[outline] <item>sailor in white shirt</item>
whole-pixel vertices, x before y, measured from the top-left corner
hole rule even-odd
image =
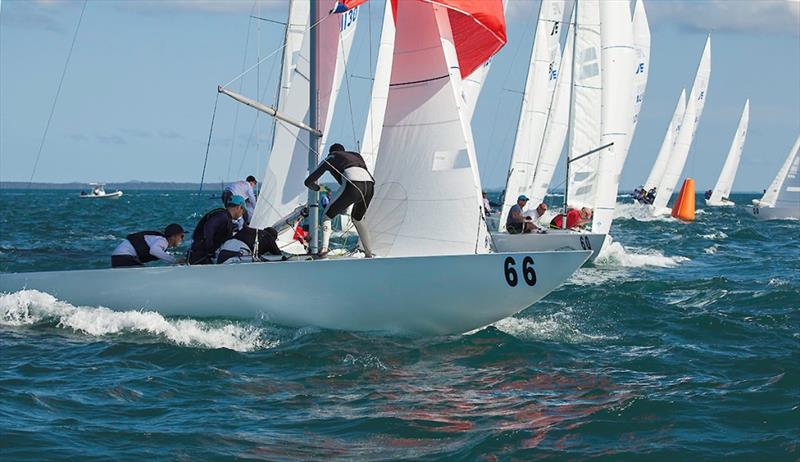
[[[228,184],[223,192],[222,197],[223,204],[227,207],[228,202],[231,197],[238,195],[245,199],[245,205],[244,209],[245,213],[243,217],[245,225],[249,223],[253,216],[256,203],[256,197],[254,191],[257,184],[255,177],[251,175],[245,180]],[[240,230],[243,226],[239,226]]]
[[[185,233],[181,225],[173,223],[167,226],[163,232],[155,231],[142,231],[128,235],[117,247],[112,254],[112,267],[131,267],[142,266],[146,263],[153,261],[160,260],[170,264],[176,264],[177,260],[167,252],[167,249],[177,247],[182,243]]]

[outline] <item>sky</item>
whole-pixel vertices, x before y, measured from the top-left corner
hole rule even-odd
[[[205,181],[214,184],[250,175],[263,176],[273,126],[267,118],[225,97],[217,98],[216,86],[230,82],[262,57],[262,64],[228,86],[267,103],[274,102],[283,26],[251,17],[285,21],[286,1],[88,0],[46,140],[33,179],[40,182],[200,181],[215,101],[217,105]],[[690,89],[706,37],[712,33],[712,70],[708,98],[683,175],[695,178],[699,189],[711,189],[720,172],[746,98],[751,102],[750,126],[734,191],[760,191],[768,186],[800,131],[800,0],[645,0],[652,36],[649,80],[639,123],[621,179],[621,189],[632,189],[644,181],[653,163],[682,88]],[[0,181],[29,181],[83,3],[78,0],[2,0],[0,7]],[[508,43],[495,57],[472,123],[482,183],[485,188],[502,188],[508,168],[539,1],[510,0],[507,12]],[[384,1],[372,0],[361,8],[355,46],[348,64],[348,92],[339,97],[331,137],[352,148],[362,136]]]

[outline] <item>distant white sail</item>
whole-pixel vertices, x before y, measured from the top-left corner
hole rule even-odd
[[[665,171],[682,123],[686,107],[686,92],[683,88],[670,123],[664,137],[655,162],[644,185],[646,190],[650,190],[651,188],[658,187]]]
[[[560,27],[564,12],[564,0],[543,0],[540,5],[540,9],[518,124],[506,186],[506,193],[501,212],[499,230],[505,230],[505,222],[510,209],[516,202],[517,197],[521,194],[528,195],[532,189],[536,167],[542,146],[558,72],[560,56]]]
[[[293,126],[278,122],[261,190],[251,222],[252,226],[259,228],[277,225],[306,203],[307,191],[303,183],[308,169],[307,133]],[[318,111],[319,129],[325,134],[331,119],[330,115],[344,74],[344,63],[348,57],[357,21],[358,10],[354,9],[342,15],[328,16],[329,12],[335,4],[334,0],[314,2],[319,18],[324,18],[317,27],[319,38],[318,62],[320,78],[318,82]],[[305,123],[309,122],[309,87],[310,35],[305,27],[301,47],[291,54],[291,65],[284,65],[284,70],[289,69],[292,73],[282,75],[280,107],[283,115]],[[303,14],[309,15],[308,2],[295,1],[290,4],[290,21],[299,21],[292,26],[293,30],[287,37],[287,45],[292,47],[287,54],[296,46],[297,30],[303,22],[294,8],[302,9]]]
[[[571,23],[567,32],[565,49],[560,60],[560,67],[557,73],[556,84],[540,152],[529,196],[531,206],[535,206],[542,202],[548,191],[558,161],[562,153],[568,130],[569,119],[572,65],[573,63],[574,35]]]
[[[572,128],[572,137],[569,144],[569,158],[573,159],[600,146],[601,134],[602,77],[600,18],[599,0],[586,0],[579,2],[577,10],[577,33],[575,53],[571,124]],[[596,194],[599,155],[590,155],[571,164],[568,188],[568,205],[572,207],[594,207]]]
[[[718,205],[729,199],[730,194],[740,161],[747,133],[749,120],[749,98],[745,104],[738,126],[721,173],[708,201],[708,205]]]
[[[636,52],[635,71],[634,70],[633,120],[628,139],[628,145],[623,156],[617,155],[618,170],[618,174],[621,175],[634,135],[639,120],[639,116],[644,99],[649,72],[649,64],[651,36],[648,21],[642,0],[637,0],[635,6],[635,11],[633,17],[633,41]]]
[[[608,234],[612,223],[618,189],[620,168],[627,154],[634,109],[634,73],[630,72],[634,67],[636,51],[634,47],[633,29],[628,2],[607,1],[600,3],[602,74],[601,145],[614,144],[594,155],[599,156],[597,176],[596,195],[593,206],[592,232]]]
[[[463,110],[468,121],[472,119],[482,89],[491,66],[491,59],[479,67],[462,82],[462,88]]]
[[[758,201],[759,205],[763,207],[800,207],[800,177],[798,177],[798,167],[800,164],[800,136],[799,134],[785,161],[781,168],[760,201]]]
[[[397,2],[397,27],[390,89],[380,144],[380,152],[375,167],[375,195],[365,218],[370,235],[372,250],[380,256],[438,255],[488,252],[487,233],[482,217],[481,197],[471,131],[460,106],[460,76],[447,10],[427,2]]]
[[[711,40],[709,35],[706,43],[686,108],[681,129],[678,134],[675,144],[666,169],[657,190],[652,209],[657,213],[666,207],[679,180],[684,168],[706,99],[711,70]]]

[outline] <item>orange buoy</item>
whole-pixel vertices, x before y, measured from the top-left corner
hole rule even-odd
[[[693,221],[695,217],[695,189],[694,180],[691,178],[686,178],[677,199],[672,209],[671,215],[676,218],[686,221]]]

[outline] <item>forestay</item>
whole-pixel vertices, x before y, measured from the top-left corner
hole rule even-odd
[[[686,93],[684,88],[681,93],[671,120],[652,168],[644,185],[646,190],[659,186],[673,149],[677,136],[680,131],[686,107]]]
[[[278,225],[304,205],[308,194],[303,182],[308,170],[308,149],[306,141],[307,135],[295,127],[278,121],[272,149],[251,225],[259,228]],[[330,11],[336,2],[332,0],[313,2],[318,10],[318,17],[323,18],[316,27],[319,35],[318,66],[318,120],[322,122],[319,128],[323,133],[323,141],[332,117],[332,111],[344,73],[344,65],[349,55],[359,10],[354,9],[341,15],[329,15]],[[280,113],[290,118],[309,123],[309,79],[310,35],[305,27],[301,46],[297,52],[289,53],[296,47],[297,31],[303,22],[299,18],[300,14],[293,9],[301,9],[306,16],[304,24],[308,24],[309,2],[295,1],[289,6],[293,32],[287,35],[287,47],[284,68],[292,71],[283,74],[281,85],[283,97],[279,102]]]
[[[737,171],[746,137],[749,119],[749,98],[745,104],[739,123],[727,156],[723,168],[709,200],[709,204],[722,204],[724,200],[728,200]]]
[[[711,70],[711,40],[709,35],[707,40],[688,101],[681,128],[677,136],[673,150],[661,181],[657,188],[656,197],[653,204],[653,210],[656,214],[665,209],[680,178],[703,110],[706,99]]]
[[[534,176],[541,151],[550,112],[552,99],[557,79],[560,56],[560,33],[564,12],[564,0],[542,0],[539,14],[522,103],[521,111],[506,184],[506,192],[500,218],[499,230],[504,232],[506,219],[511,208],[520,194],[530,195],[534,181]]]
[[[390,88],[380,145],[381,154],[377,159],[374,173],[376,184],[375,196],[365,218],[372,242],[372,251],[381,256],[439,255],[488,252],[487,234],[483,220],[482,202],[471,131],[457,99],[461,97],[459,62],[456,58],[458,51],[451,25],[455,12],[431,3],[406,1],[396,3],[397,27]]]

